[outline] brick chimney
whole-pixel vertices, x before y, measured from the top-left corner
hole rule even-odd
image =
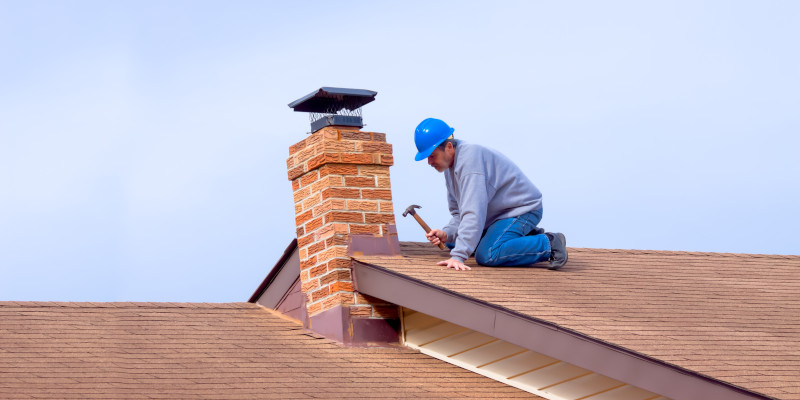
[[[361,251],[378,248],[399,254],[391,193],[389,167],[393,164],[392,145],[386,142],[386,134],[361,131],[358,127],[333,125],[321,128],[303,140],[290,147],[287,161],[288,177],[292,182],[300,263],[300,278],[305,299],[309,328],[325,336],[350,345],[398,343],[399,320],[397,306],[360,294],[354,290],[352,264],[347,252]],[[371,247],[370,243],[389,244]]]

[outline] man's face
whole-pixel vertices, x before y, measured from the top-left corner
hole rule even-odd
[[[454,155],[454,149],[451,143],[447,143],[444,149],[436,148],[427,159],[429,165],[436,169],[438,172],[442,172],[448,169],[453,165]]]

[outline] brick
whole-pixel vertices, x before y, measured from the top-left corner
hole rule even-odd
[[[391,189],[361,189],[361,198],[364,199],[389,200],[392,200]]]
[[[300,188],[300,183],[299,179],[295,179],[293,180],[292,181],[292,188],[293,192]]]
[[[372,137],[372,141],[379,142],[386,142],[386,134],[384,133],[375,132],[371,132]]]
[[[295,211],[295,215],[297,215],[303,212],[303,205],[300,203],[298,203],[294,205]]]
[[[380,188],[384,188],[389,189],[391,188],[391,184],[389,176],[380,176],[378,177],[377,178],[377,187]]]
[[[306,248],[300,248],[298,251],[300,259],[303,259],[308,258],[308,252]]]
[[[329,265],[329,272],[319,278],[321,285],[327,285],[332,283],[336,281],[352,281],[352,277],[351,273],[349,269],[337,269],[331,270]]]
[[[312,315],[321,311],[322,311],[322,303],[316,303],[312,304],[309,304],[307,308],[308,314]]]
[[[309,272],[309,277],[311,278],[315,278],[324,275],[327,271],[327,264],[321,264],[321,265],[311,268]]]
[[[360,212],[332,211],[324,215],[324,221],[326,224],[334,222],[349,222],[364,223],[364,214]]]
[[[313,210],[309,210],[305,212],[296,216],[295,221],[296,219],[296,226],[298,226],[302,225],[309,220],[313,218]]]
[[[360,153],[341,153],[340,162],[347,164],[374,164],[374,160],[372,154]]]
[[[371,317],[372,315],[372,307],[368,306],[350,306],[350,316]]]
[[[369,142],[360,142],[356,147],[357,150],[360,151],[372,153],[383,153],[392,154],[392,144],[371,141]]]
[[[347,200],[346,205],[346,210],[359,211],[375,211],[373,212],[379,211],[379,206],[378,201],[366,200]]]
[[[301,202],[302,208],[302,209],[307,210],[311,209],[316,205],[322,202],[322,197],[320,193],[317,193],[310,196]]]
[[[333,210],[346,210],[346,201],[343,199],[328,199],[323,202],[319,206],[314,207],[313,211],[315,216],[319,216]]]
[[[342,162],[340,155],[340,153],[323,153],[313,157],[307,161],[307,169],[312,170],[321,166],[322,165],[332,163],[338,163]]]
[[[313,255],[325,249],[326,247],[325,241],[322,241],[314,243],[307,248],[309,254]]]
[[[326,126],[314,133],[321,135],[326,139],[333,140],[340,140],[339,133],[342,127],[336,126]]]
[[[329,270],[345,268],[350,268],[352,264],[352,261],[348,258],[337,258],[330,260],[327,264],[327,266]]]
[[[301,164],[320,154],[320,146],[312,146],[304,149],[298,152],[294,155],[294,159],[296,164]]]
[[[355,175],[359,173],[359,168],[364,167],[362,166],[347,164],[326,164],[319,168],[320,177],[333,174],[334,175]]]
[[[380,156],[380,165],[392,166],[393,164],[393,156],[390,154],[383,154],[381,155]]]
[[[367,223],[392,224],[395,224],[394,215],[392,214],[367,213],[364,213],[364,221]]]
[[[313,170],[300,177],[299,181],[301,186],[306,186],[318,180],[320,176],[319,175],[319,171],[317,170]]]
[[[288,170],[288,178],[289,180],[293,180],[297,178],[305,173],[305,166],[303,165],[299,165],[299,166],[292,168]]]
[[[322,146],[324,152],[352,152],[356,151],[356,143],[352,141],[325,141]]]
[[[320,284],[320,280],[318,279],[313,279],[302,283],[301,288],[302,292],[307,293],[314,290],[318,289],[321,285]]]
[[[329,175],[319,179],[318,181],[311,185],[311,192],[319,192],[327,188],[340,187],[344,185],[344,178],[341,176],[333,175]]]
[[[297,203],[308,197],[311,193],[311,190],[307,187],[302,189],[298,190],[293,193],[294,203]]]
[[[388,175],[389,175],[389,167],[380,165],[358,165],[358,174],[362,176]]]
[[[380,235],[381,231],[380,226],[376,225],[365,225],[349,224],[350,234],[367,234]]]
[[[367,141],[372,140],[372,136],[370,132],[354,131],[339,131],[340,138],[344,140],[354,140]]]
[[[297,227],[296,230],[296,236],[299,237],[305,235],[305,231],[303,227]]]
[[[339,245],[347,246],[348,244],[347,235],[335,235],[325,239],[326,245],[328,247]]]
[[[303,149],[307,147],[306,143],[305,139],[289,147],[289,151],[290,155],[292,155]]]
[[[338,292],[326,298],[322,302],[322,309],[325,310],[332,308],[339,305],[348,305],[353,304],[353,297],[352,293],[342,292]]]
[[[312,232],[322,227],[324,218],[322,217],[318,217],[307,222],[304,226],[306,231],[308,232]]]
[[[348,225],[344,223],[334,223],[332,224],[324,225],[316,232],[320,240],[326,239],[334,235],[347,234],[349,231]]]
[[[353,284],[354,283],[350,282],[337,281],[330,284],[329,289],[330,287],[330,292],[333,293],[341,291],[349,292],[353,292]]]
[[[379,211],[382,212],[386,212],[393,213],[393,202],[391,201],[379,201]]]
[[[376,179],[372,177],[344,177],[344,186],[349,187],[376,187]]]
[[[302,270],[300,274],[301,283],[309,280],[310,278],[310,270]]]
[[[297,246],[301,248],[306,247],[311,244],[315,241],[314,236],[313,234],[309,234],[298,238],[298,241]]]
[[[323,133],[319,132],[315,132],[306,138],[305,141],[307,147],[313,146],[318,144],[322,142],[324,138]]]
[[[322,196],[323,200],[330,198],[357,199],[361,199],[361,193],[359,189],[341,188],[327,188],[322,190]]]
[[[313,302],[321,299],[329,295],[330,295],[330,286],[325,286],[321,288],[312,292],[311,293],[311,301]]]
[[[347,257],[347,248],[344,246],[336,246],[334,247],[328,248],[322,252],[318,253],[319,260],[322,261],[328,260],[339,257]]]
[[[310,268],[311,268],[317,264],[317,256],[313,256],[305,260],[301,260],[300,263],[300,269],[303,270]]]

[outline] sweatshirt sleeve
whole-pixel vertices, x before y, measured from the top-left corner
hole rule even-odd
[[[448,191],[447,195],[448,201],[448,206],[452,217],[448,224],[442,229],[447,235],[447,243],[453,243],[457,236],[457,230],[461,221],[459,209],[457,202],[454,196]]]
[[[462,177],[461,182],[461,191],[460,224],[458,225],[454,248],[450,253],[452,258],[457,259],[463,262],[475,251],[480,240],[486,218],[488,199],[486,176],[480,173],[470,173]]]

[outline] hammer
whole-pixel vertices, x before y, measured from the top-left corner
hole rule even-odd
[[[409,214],[411,214],[425,231],[426,234],[431,231],[431,228],[424,222],[420,216],[416,213],[415,208],[421,208],[421,206],[411,204],[402,214],[405,218]],[[438,246],[443,250],[447,250],[446,246],[440,242]]]

